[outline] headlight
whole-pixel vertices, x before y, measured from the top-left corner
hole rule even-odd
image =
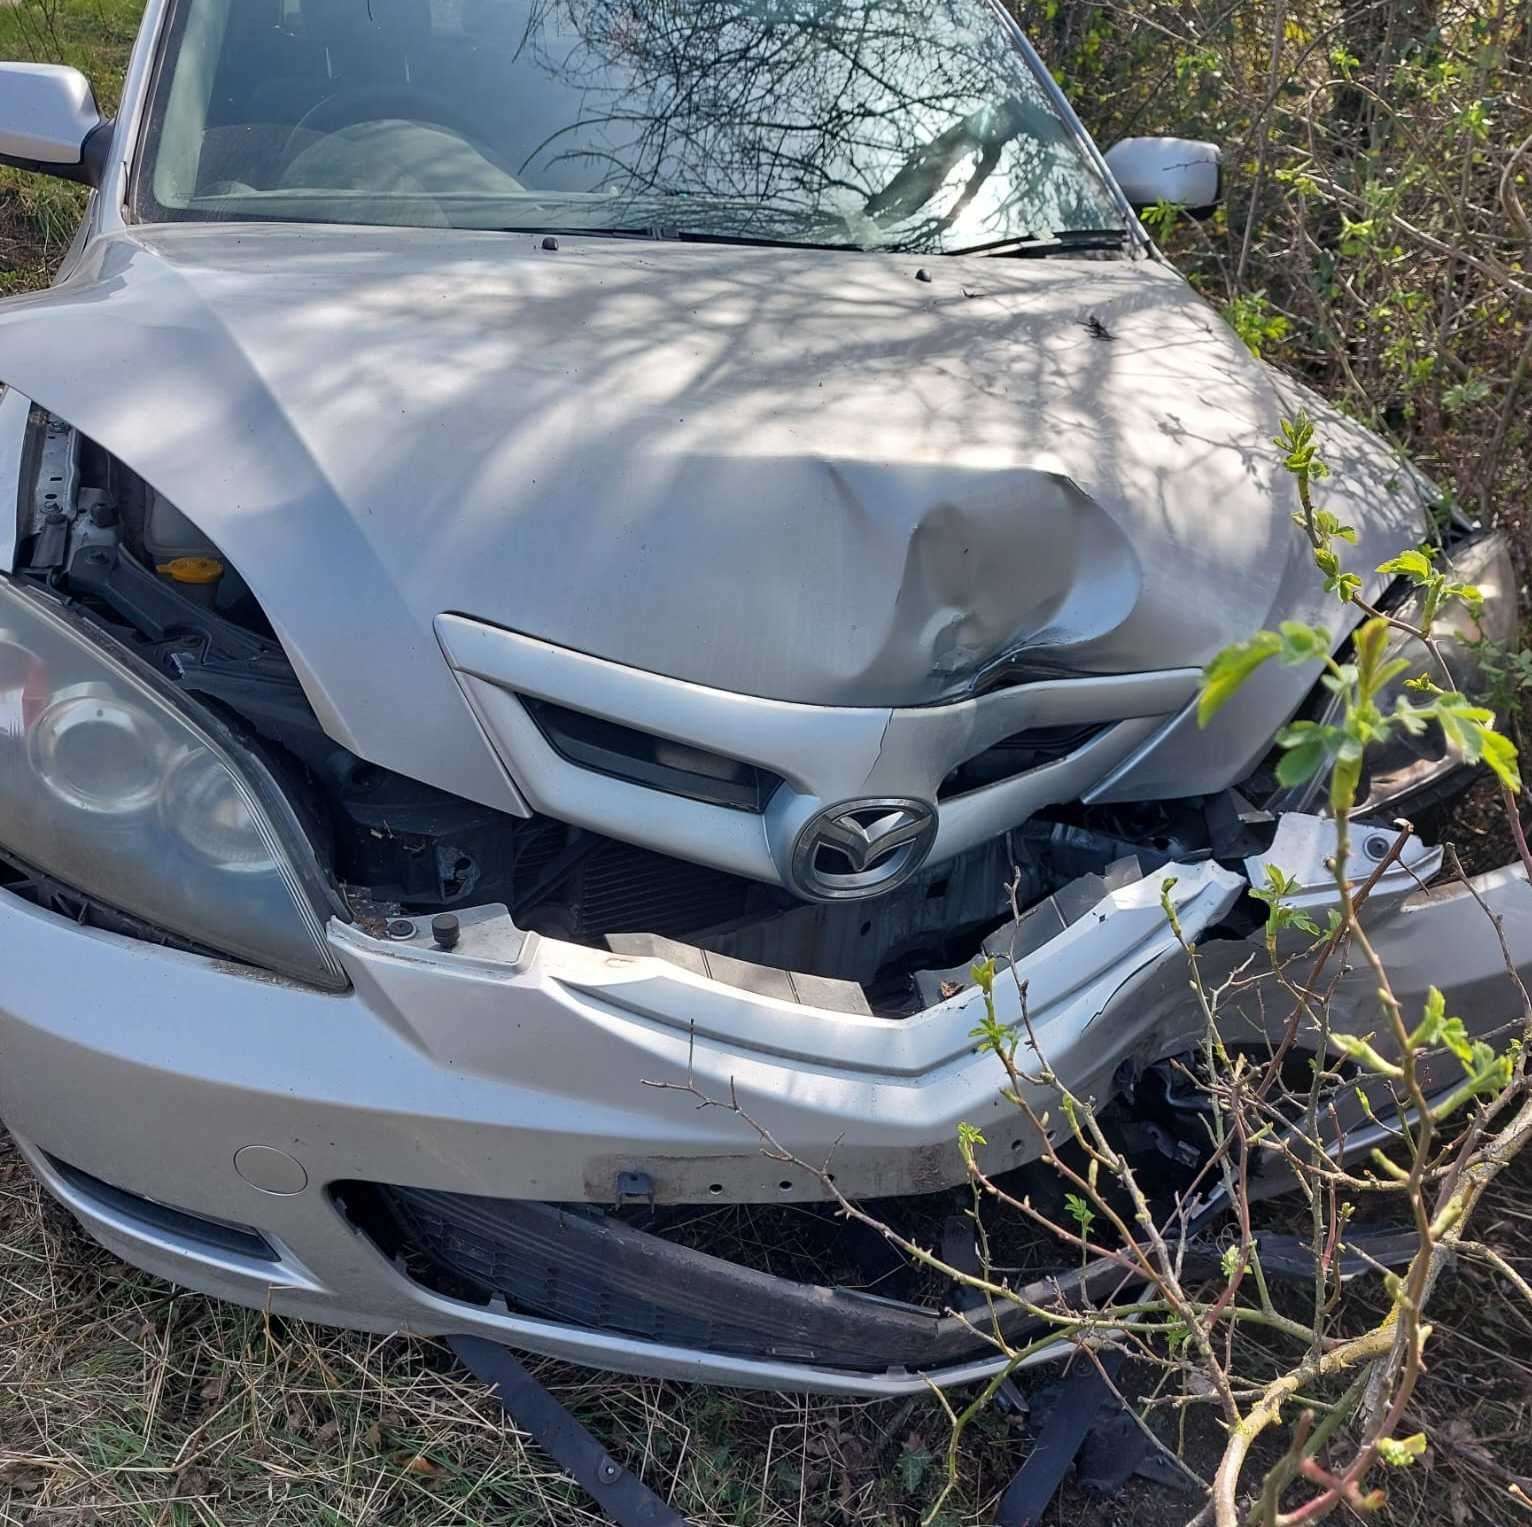
[[[289,806],[263,768],[239,761],[214,724],[201,725],[147,672],[65,616],[0,578],[0,846],[41,873],[131,916],[200,945],[322,987],[338,989],[347,983],[323,936],[323,883]]]
[[[26,735],[29,758],[37,779],[63,804],[80,813],[112,817],[131,816],[152,808],[161,793],[168,740],[152,714],[119,698],[109,685],[93,682],[69,687],[53,696]]]
[[[1483,615],[1478,619],[1457,602],[1437,614],[1434,635],[1456,689],[1473,696],[1483,688],[1480,666],[1474,647],[1484,640],[1504,645],[1514,639],[1517,628],[1516,578],[1507,542],[1498,531],[1465,543],[1449,557],[1455,579],[1478,586],[1484,597]],[[1373,814],[1413,796],[1460,765],[1448,750],[1440,729],[1433,726],[1416,738],[1399,732],[1367,752],[1356,815]],[[1422,674],[1445,686],[1440,667],[1421,641],[1399,632],[1388,649],[1388,658],[1405,657],[1411,666],[1377,698],[1381,711],[1392,712],[1397,696],[1407,696],[1406,681]],[[1312,781],[1294,790],[1280,792],[1266,805],[1269,810],[1310,810],[1320,798],[1324,782]],[[1403,621],[1418,625],[1424,601],[1416,595],[1393,611]],[[1321,720],[1328,724],[1337,720],[1340,700],[1332,700]]]

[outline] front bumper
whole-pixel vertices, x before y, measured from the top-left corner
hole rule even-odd
[[[340,1212],[330,1185],[354,1179],[494,1198],[613,1203],[620,1173],[661,1202],[779,1202],[822,1198],[821,1183],[761,1154],[759,1137],[736,1114],[645,1083],[683,1083],[738,1104],[806,1161],[828,1160],[841,1189],[856,1198],[918,1192],[961,1180],[957,1124],[981,1126],[990,1170],[1035,1157],[1038,1147],[999,1098],[997,1062],[972,1050],[979,998],[971,988],[908,1020],[830,1014],[709,981],[658,960],[626,958],[517,933],[502,916],[467,925],[458,951],[442,955],[423,938],[391,944],[334,924],[330,938],[354,986],[330,996],[240,968],[82,928],[0,893],[0,1112],[43,1181],[113,1253],[188,1287],[316,1321],[382,1331],[467,1332],[601,1368],[756,1387],[886,1394],[969,1380],[996,1367],[985,1351],[934,1372],[849,1372],[801,1359],[751,1358],[635,1339],[442,1297],[395,1265]],[[1024,962],[1031,1020],[1052,1065],[1080,1091],[1106,1097],[1118,1066],[1182,1050],[1198,1034],[1182,958],[1159,909],[1160,880],[1174,872],[1180,921],[1190,937],[1215,926],[1245,889],[1243,877],[1204,864],[1165,871],[1116,893]],[[1476,1031],[1487,1032],[1517,1016],[1495,932],[1471,896],[1461,891],[1378,898],[1372,931],[1408,1009],[1435,983]],[[203,1243],[137,1217],[62,1175],[50,1157],[132,1193],[260,1232],[274,1261]],[[1532,980],[1532,887],[1511,870],[1480,878],[1479,891],[1501,917],[1523,975]],[[1202,947],[1212,969],[1250,953],[1244,941],[1211,939]],[[1336,997],[1366,1027],[1367,982],[1359,972]],[[1001,1021],[1019,1016],[1014,984],[997,984]]]

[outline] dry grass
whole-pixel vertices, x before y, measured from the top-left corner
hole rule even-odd
[[[8,1141],[0,1151],[0,1523],[164,1527],[383,1523],[423,1527],[526,1523],[566,1527],[602,1520],[435,1342],[339,1332],[273,1319],[185,1292],[126,1267],[90,1241],[40,1189]],[[915,1522],[933,1493],[944,1428],[938,1407],[929,1399],[862,1404],[720,1391],[612,1377],[546,1362],[539,1375],[615,1452],[695,1523],[723,1527]],[[1021,1440],[998,1419],[975,1439],[961,1503],[945,1519],[976,1523],[1019,1459]]]
[[[526,1525],[569,1527],[603,1520],[435,1342],[325,1330],[212,1301],[128,1268],[94,1244],[41,1190],[9,1142],[0,1145],[0,1523],[22,1527],[193,1527]],[[602,1375],[545,1362],[538,1374],[621,1458],[698,1527],[864,1527],[918,1523],[937,1488],[946,1424],[931,1399],[862,1403],[732,1392]],[[1440,1293],[1431,1372],[1409,1425],[1426,1427],[1433,1443],[1423,1468],[1393,1475],[1389,1523],[1503,1524],[1523,1517],[1509,1486],[1532,1492],[1532,1310],[1510,1298],[1489,1269],[1465,1264]],[[995,1415],[969,1435],[961,1489],[940,1520],[948,1527],[992,1521],[995,1496],[1026,1454],[1026,1433]],[[1168,1527],[1189,1517],[1195,1504],[1161,1487],[1139,1486],[1107,1503],[1067,1490],[1048,1513],[1048,1527]],[[1503,1183],[1483,1220],[1485,1240],[1532,1279],[1532,1163]],[[1187,1429],[1186,1456],[1205,1471],[1217,1450],[1217,1432],[1204,1415]],[[1358,1320],[1376,1312],[1381,1288],[1353,1285]]]
[[[1532,1519],[1532,1308],[1487,1266],[1464,1261],[1430,1306],[1434,1330],[1428,1345],[1429,1370],[1403,1431],[1425,1430],[1431,1445],[1420,1469],[1390,1472],[1390,1524],[1511,1527]],[[1495,1249],[1526,1279],[1532,1272],[1532,1163],[1523,1158],[1485,1203],[1478,1224],[1482,1241]],[[1350,1296],[1359,1318],[1378,1318],[1386,1306],[1380,1283],[1354,1284]]]

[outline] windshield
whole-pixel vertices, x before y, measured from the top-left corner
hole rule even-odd
[[[1071,234],[1122,235],[1122,210],[1058,114],[990,0],[184,0],[174,13],[137,170],[137,209],[143,218],[251,218],[537,231],[599,231],[942,252]]]

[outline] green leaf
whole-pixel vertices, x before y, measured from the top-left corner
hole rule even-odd
[[[1251,887],[1250,896],[1268,905],[1267,932],[1273,935],[1289,927],[1295,927],[1315,937],[1319,936],[1320,930],[1306,911],[1285,905],[1283,900],[1301,890],[1299,884],[1276,866],[1268,864],[1266,868],[1267,884],[1265,888]]]
[[[1330,797],[1331,809],[1337,819],[1349,814],[1354,804],[1359,785],[1364,751],[1360,742],[1349,736],[1343,739],[1336,751],[1332,767]]]
[[[1285,729],[1278,739],[1279,745],[1285,750],[1277,765],[1276,774],[1278,783],[1285,788],[1291,788],[1304,783],[1313,778],[1329,762],[1330,750],[1326,734],[1329,729],[1310,722],[1299,722]]]
[[[1312,418],[1304,411],[1300,411],[1293,420],[1281,420],[1279,436],[1273,441],[1285,454],[1283,466],[1292,474],[1320,479],[1328,475],[1328,467],[1318,455]]]
[[[1379,566],[1376,572],[1386,575],[1406,577],[1417,583],[1423,582],[1430,578],[1434,572],[1429,558],[1423,550],[1411,548]]]
[[[1349,603],[1354,595],[1360,591],[1362,584],[1361,577],[1343,570],[1337,554],[1328,545],[1314,549],[1313,557],[1316,565],[1324,575],[1324,586],[1327,592],[1335,593],[1341,603]]]
[[[1401,1067],[1384,1059],[1366,1038],[1339,1032],[1332,1032],[1329,1036],[1330,1046],[1346,1058],[1370,1071],[1394,1080],[1402,1079],[1405,1073]]]
[[[1492,389],[1483,378],[1471,378],[1446,388],[1442,394],[1442,407],[1450,413],[1485,401],[1492,396]]]
[[[1383,693],[1395,679],[1409,670],[1412,665],[1410,659],[1402,657],[1390,659],[1383,664],[1376,675],[1377,693]]]
[[[1454,600],[1462,603],[1476,619],[1481,619],[1484,612],[1484,593],[1477,585],[1463,583],[1445,582],[1440,592],[1440,599],[1443,603]]]
[[[1315,509],[1313,516],[1313,527],[1325,539],[1341,539],[1353,544],[1357,544],[1358,534],[1355,528],[1342,522],[1334,513],[1326,509]],[[1303,517],[1298,516],[1300,523]]]
[[[966,1154],[971,1152],[975,1147],[987,1145],[987,1139],[977,1126],[964,1121],[958,1124],[958,1135],[960,1146]]]
[[[1278,654],[1279,659],[1285,666],[1297,666],[1310,661],[1322,661],[1329,656],[1332,646],[1331,634],[1324,628],[1293,621],[1283,621],[1279,628],[1281,644]]]
[[[1179,938],[1179,922],[1172,897],[1177,881],[1177,877],[1172,876],[1164,878],[1160,887],[1160,904],[1162,912],[1171,928]]]
[[[1380,691],[1385,681],[1385,660],[1392,638],[1392,629],[1386,620],[1379,618],[1366,620],[1353,637],[1353,658],[1357,671],[1357,683],[1361,698],[1369,701]],[[1402,667],[1395,670],[1395,676],[1410,665],[1406,661]]]
[[[1445,996],[1436,986],[1431,986],[1428,990],[1424,1011],[1424,1022],[1436,1032],[1445,1016]]]
[[[1436,720],[1449,746],[1469,763],[1484,762],[1506,788],[1518,793],[1521,788],[1517,749],[1512,741],[1494,729],[1495,715],[1490,709],[1475,704],[1460,692],[1439,692],[1430,706],[1416,708],[1418,713]]]
[[[1065,1194],[1065,1205],[1069,1215],[1076,1221],[1081,1237],[1088,1236],[1091,1223],[1096,1217],[1095,1212],[1089,1205],[1084,1198],[1077,1194]]]
[[[1160,242],[1165,242],[1185,211],[1184,205],[1160,199],[1154,206],[1143,208],[1139,214],[1142,222]]]
[[[1502,734],[1487,728],[1482,731],[1481,742],[1483,760],[1505,787],[1513,792],[1519,793],[1521,789],[1517,750],[1515,744]]]
[[[1421,1021],[1408,1038],[1412,1048],[1446,1047],[1456,1057],[1467,1073],[1475,1064],[1475,1055],[1463,1019],[1446,1016],[1445,999],[1440,989],[1432,986],[1428,990]]]
[[[1234,644],[1218,654],[1206,665],[1197,715],[1199,727],[1205,727],[1210,719],[1219,711],[1257,669],[1281,651],[1283,642],[1276,632],[1263,631],[1246,641]]]
[[[1269,863],[1266,867],[1267,885],[1265,889],[1252,888],[1251,894],[1258,899],[1271,903],[1290,895],[1300,889],[1298,882],[1277,866]]]
[[[898,1466],[901,1483],[906,1494],[913,1494],[919,1489],[934,1459],[934,1455],[924,1445],[910,1446],[906,1444],[901,1450],[898,1460]]]
[[[1449,1049],[1465,1068],[1469,1067],[1473,1060],[1473,1051],[1464,1021],[1460,1018],[1454,1017],[1443,1021],[1438,1036],[1439,1042]]]

